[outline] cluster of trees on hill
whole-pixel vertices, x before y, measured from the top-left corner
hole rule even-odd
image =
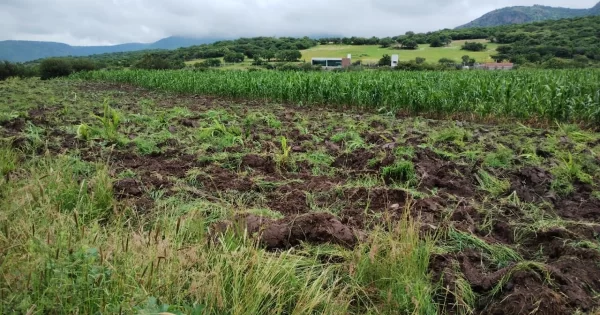
[[[278,38],[270,37],[258,37],[254,38],[242,38],[235,40],[230,40],[172,50],[159,50],[104,54],[77,58],[93,60],[101,68],[140,67],[148,62],[140,64],[141,59],[164,59],[165,63],[153,63],[160,67],[152,66],[147,68],[177,69],[184,66],[184,62],[199,59],[206,59],[223,58],[225,62],[231,63],[240,62],[247,58],[252,59],[258,58],[270,61],[274,59],[282,61],[295,61],[301,57],[300,50],[308,49],[317,45],[319,41],[305,37],[301,38],[283,37]],[[41,60],[37,60],[29,63],[36,64]]]
[[[33,77],[38,76],[45,80],[53,78],[67,76],[76,72],[97,70],[99,68],[93,60],[69,58],[49,58],[43,60],[37,65],[30,65],[19,63],[13,63],[6,61],[0,62],[0,81],[12,77]]]
[[[498,49],[498,54],[493,58],[510,60],[519,63],[535,63],[546,62],[553,58],[559,58],[582,62],[585,58],[587,62],[600,62],[600,16],[540,22],[530,24],[501,27],[502,32],[498,31],[489,39],[502,45]]]
[[[410,31],[403,35],[383,38],[373,37],[368,38],[360,37],[344,37],[322,38],[318,40],[321,45],[335,44],[352,45],[379,45],[383,48],[395,46],[402,49],[417,49],[418,45],[429,44],[433,47],[442,47],[447,45],[451,42],[452,38],[446,34],[440,35],[436,33],[418,34]]]
[[[0,62],[0,81],[5,80],[10,77],[32,77],[38,75],[38,69],[34,67],[28,66],[18,63],[13,63],[6,61],[2,61],[4,62]]]

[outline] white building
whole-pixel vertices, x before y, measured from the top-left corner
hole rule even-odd
[[[346,58],[312,58],[310,63],[314,66],[321,66],[326,69],[344,68],[347,67],[351,66],[351,56],[349,53]]]
[[[399,55],[395,54],[391,56],[391,67],[397,67],[398,65],[399,59]]]

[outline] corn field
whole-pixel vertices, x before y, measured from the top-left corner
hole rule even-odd
[[[413,113],[458,114],[473,114],[485,117],[494,117],[600,123],[600,71],[591,69],[579,70],[551,70],[490,72],[482,71],[421,72],[364,71],[360,72],[287,72],[265,71],[210,71],[206,72],[129,70],[80,73],[72,77],[77,79],[98,80],[135,84],[146,88],[177,92],[241,98],[267,99],[281,102],[308,105],[326,104],[392,110],[401,110]]]

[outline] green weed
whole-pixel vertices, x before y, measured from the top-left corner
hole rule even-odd
[[[14,150],[8,145],[0,145],[0,176],[3,176],[6,182],[8,182],[10,177],[10,173],[14,171],[18,164],[19,157],[18,153]]]
[[[453,228],[448,229],[448,245],[451,251],[461,251],[468,248],[479,249],[487,256],[496,263],[497,267],[500,268],[507,266],[511,263],[514,262],[522,261],[522,257],[512,249],[506,246],[498,244],[490,244],[472,234],[460,231]]]
[[[483,165],[494,168],[508,168],[512,164],[512,160],[514,156],[514,152],[508,148],[498,143],[496,152],[488,153],[484,160]]]
[[[310,164],[312,168],[312,174],[316,176],[328,174],[331,168],[331,164],[335,161],[335,158],[325,152],[314,151],[304,154],[304,155]]]
[[[271,112],[266,114],[258,112],[253,112],[248,114],[244,120],[244,125],[247,129],[251,129],[259,125],[259,124],[263,124],[270,128],[277,129],[281,128],[282,124]]]
[[[338,143],[343,143],[346,149],[350,151],[353,151],[360,148],[365,148],[366,145],[360,134],[354,131],[348,131],[346,132],[341,132],[336,134],[331,137],[331,141]]]
[[[409,146],[400,146],[395,149],[394,154],[398,157],[404,158],[411,159],[415,156],[415,152],[413,147]]]
[[[568,195],[574,191],[574,185],[575,181],[579,181],[583,183],[591,184],[593,180],[592,176],[586,173],[581,166],[573,157],[570,152],[565,160],[564,157],[557,166],[551,169],[552,174],[554,175],[554,179],[551,184],[551,189],[564,196]]]
[[[30,121],[28,121],[26,127],[24,131],[25,135],[28,140],[29,151],[34,151],[44,145],[44,136],[45,130],[41,127],[36,126]]]
[[[360,175],[352,178],[347,181],[344,185],[345,187],[352,188],[372,188],[383,185],[383,179],[377,176],[365,174],[366,175]]]
[[[408,185],[413,185],[417,183],[418,179],[417,175],[415,171],[414,164],[410,161],[396,161],[393,165],[385,167],[382,169],[381,173],[383,177],[390,180],[394,182],[404,183]]]
[[[489,173],[484,170],[479,170],[475,176],[479,184],[481,189],[489,193],[494,197],[497,197],[505,193],[510,187],[510,182],[507,180],[502,180],[495,177]]]
[[[372,231],[369,238],[356,249],[352,264],[356,281],[361,285],[374,286],[379,290],[379,299],[381,308],[377,309],[377,313],[392,314],[390,313],[436,314],[438,310],[432,299],[433,290],[428,272],[429,256],[433,249],[433,241],[430,237],[420,238],[418,223],[408,216],[409,211],[405,211],[406,215],[396,223],[390,223],[390,232],[386,233],[381,230]]]
[[[505,274],[491,291],[490,290],[489,296],[494,296],[498,295],[510,280],[515,273],[522,271],[527,271],[532,273],[538,276],[540,280],[544,281],[546,283],[551,284],[552,282],[551,273],[545,265],[541,263],[529,261],[525,261],[523,262],[519,262],[514,266]]]
[[[449,294],[454,300],[454,305],[455,309],[458,314],[473,314],[476,307],[476,303],[479,295],[473,291],[470,283],[465,279],[460,271],[459,266],[454,266],[454,274],[455,279],[453,283],[442,289],[444,290],[444,294],[447,298]]]
[[[138,152],[142,155],[149,155],[154,154],[162,152],[161,151],[156,142],[151,139],[139,137],[132,142],[137,146]]]
[[[447,128],[437,131],[435,131],[431,134],[430,138],[433,143],[444,142],[451,142],[461,146],[463,146],[465,141],[467,141],[473,137],[472,133],[465,129],[461,128],[457,126]]]
[[[6,122],[19,118],[20,116],[19,112],[13,111],[4,111],[0,113],[0,122]]]
[[[233,127],[228,127],[223,123],[215,118],[211,125],[204,128],[200,128],[196,136],[197,140],[204,141],[210,146],[215,146],[218,150],[236,145],[244,145],[244,141],[241,135],[241,131],[237,128]]]

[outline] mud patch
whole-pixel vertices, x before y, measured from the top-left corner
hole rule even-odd
[[[253,154],[248,154],[242,158],[241,165],[243,167],[248,167],[254,169],[261,170],[267,173],[275,173],[276,167],[275,163],[272,157],[269,156],[265,157],[259,155]]]
[[[259,191],[259,187],[248,177],[242,177],[232,171],[220,168],[213,168],[208,170],[207,171],[208,175],[202,175],[197,177],[197,181],[206,189],[212,191],[225,191],[234,190],[240,192]]]
[[[331,214],[323,213],[314,213],[305,215],[288,217],[278,220],[273,220],[252,215],[239,216],[232,221],[219,223],[212,228],[217,235],[225,231],[230,228],[239,229],[245,229],[251,234],[255,235],[262,245],[269,250],[275,250],[288,249],[292,247],[297,246],[304,242],[315,244],[322,244],[326,243],[337,244],[349,248],[354,247],[359,240],[361,233],[343,224]]]
[[[421,150],[413,160],[416,165],[416,169],[421,179],[421,183],[420,188],[432,189],[437,188],[448,194],[468,198],[474,195],[475,188],[471,180],[472,176],[472,171],[466,167],[454,163],[450,161],[446,161],[441,159],[433,152],[429,150]]]
[[[118,198],[138,197],[142,196],[144,190],[142,184],[136,180],[131,178],[128,178],[117,181],[113,184],[113,190],[115,194]]]
[[[37,125],[47,125],[49,122],[47,118],[52,116],[52,113],[56,111],[58,109],[54,108],[36,108],[38,109],[33,109],[28,112],[28,116],[33,123]]]
[[[548,195],[553,177],[548,171],[538,167],[525,167],[509,175],[511,182],[511,191],[515,191],[520,199],[521,200],[527,202],[539,202],[543,200],[543,198],[548,197]]]
[[[588,184],[577,183],[575,186],[576,192],[564,199],[555,202],[555,208],[560,216],[567,219],[576,220],[586,219],[597,223],[600,222],[600,201],[592,195],[593,188]]]
[[[0,122],[0,126],[1,126],[6,129],[8,133],[14,134],[19,133],[23,131],[25,127],[25,120],[22,118],[17,118],[12,120],[4,121]]]
[[[344,168],[359,170],[365,169],[367,165],[369,160],[376,156],[371,152],[364,149],[360,149],[350,153],[345,153],[338,157],[336,159],[332,165],[333,167]]]
[[[274,210],[286,215],[295,215],[305,213],[311,210],[307,202],[306,193],[302,190],[289,187],[281,187],[267,197],[269,200],[268,205],[270,209]]]
[[[567,306],[569,301],[561,294],[555,291],[544,282],[539,274],[532,272],[519,271],[514,274],[509,282],[505,287],[510,290],[505,290],[502,295],[494,299],[494,301],[480,313],[485,314],[496,315],[511,314],[572,314]]]

